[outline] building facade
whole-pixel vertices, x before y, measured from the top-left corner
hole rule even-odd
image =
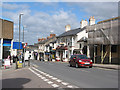
[[[84,50],[83,49],[85,46],[85,42],[84,41],[80,41],[80,39],[85,38],[89,37],[88,36],[88,34],[86,32],[85,27],[81,28],[79,28],[71,30],[65,30],[67,31],[57,37],[57,41],[56,56],[58,59],[59,57],[61,61],[68,61],[71,55],[76,54],[86,54],[87,56],[87,51],[86,53],[82,51]]]
[[[0,59],[4,59],[7,58],[8,55],[12,55],[11,54],[12,45],[11,45],[13,38],[13,22],[6,20],[0,19]]]
[[[52,60],[52,52],[53,46],[51,45],[53,41],[57,40],[56,39],[56,35],[54,34],[49,34],[51,35],[46,38],[43,38],[38,40],[38,49],[39,55],[38,53],[39,60],[44,60],[48,61],[50,58],[50,56]]]
[[[118,28],[119,27],[119,23],[118,21],[119,17],[115,17],[117,18],[112,18],[107,20],[101,21],[94,25],[88,26],[86,30],[87,30],[88,34],[88,42],[90,49],[90,56],[94,61],[94,63],[102,63],[109,64],[107,63],[112,64],[118,64],[120,59],[120,41],[119,37],[120,31]]]
[[[65,28],[65,32],[58,36],[57,39],[57,44],[56,53],[56,57],[60,59],[62,61],[69,61],[70,56],[74,54],[85,54],[89,57],[90,57],[90,53],[89,48],[87,41],[88,37],[88,33],[86,32],[86,28],[88,25],[88,24],[87,20],[83,20],[83,18],[80,23],[80,28],[74,29],[71,30],[71,26],[70,25],[66,25]],[[90,17],[89,21],[89,25],[94,25],[95,23],[95,19],[94,17]]]

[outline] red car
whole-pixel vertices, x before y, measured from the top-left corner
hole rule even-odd
[[[75,55],[71,55],[70,62],[69,60],[70,67],[73,66],[75,66],[77,68],[83,66],[89,66],[89,68],[92,68],[92,60],[87,57],[86,55],[81,54],[77,54]]]

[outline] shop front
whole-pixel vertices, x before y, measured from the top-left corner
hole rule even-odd
[[[67,46],[58,46],[56,49],[56,57],[61,59],[59,60],[62,61],[65,62],[63,61],[68,61],[68,50]]]
[[[10,54],[11,56],[11,41],[13,40],[7,39],[3,39],[3,59],[6,59]]]

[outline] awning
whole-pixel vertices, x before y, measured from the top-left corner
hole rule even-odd
[[[60,50],[68,50],[67,46],[59,46],[55,49]]]

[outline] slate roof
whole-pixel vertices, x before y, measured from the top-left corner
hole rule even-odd
[[[74,29],[63,33],[61,35],[57,36],[57,38],[61,37],[72,36],[73,36],[82,31],[87,27],[85,27],[81,29],[81,28]]]

